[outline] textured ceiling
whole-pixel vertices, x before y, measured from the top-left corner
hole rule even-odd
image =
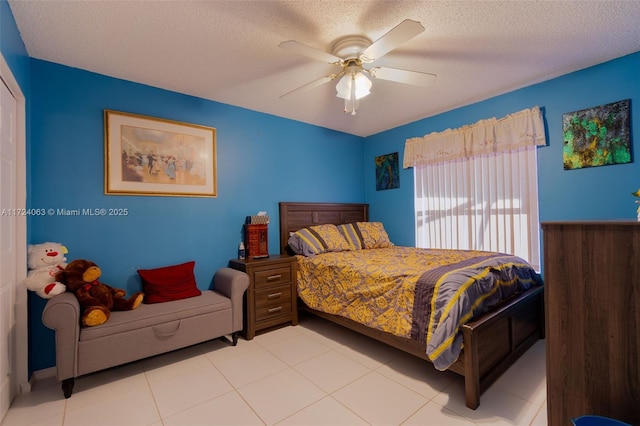
[[[593,65],[640,50],[640,1],[301,1],[215,1],[8,0],[28,52],[31,57],[321,126],[361,136],[366,136]],[[374,41],[405,19],[419,20],[425,28],[424,32],[377,60],[374,64],[437,74],[437,78],[431,87],[422,88],[381,80],[374,80],[371,94],[362,100],[356,116],[343,113],[344,102],[336,96],[334,81],[309,91],[280,99],[281,95],[318,78],[336,71],[335,67],[279,48],[280,42],[292,39],[330,53],[333,42],[345,35],[363,35]]]

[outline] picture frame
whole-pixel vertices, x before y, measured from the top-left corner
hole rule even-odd
[[[197,197],[217,197],[217,187],[216,128],[130,113],[110,110],[104,110],[105,148],[105,195],[168,196]]]

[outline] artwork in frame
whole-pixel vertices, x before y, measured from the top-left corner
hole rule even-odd
[[[400,187],[399,174],[399,169],[398,152],[388,154],[375,157],[376,183],[376,191],[398,188]]]
[[[630,120],[630,101],[629,99],[564,114],[562,118],[564,147],[563,152],[564,169],[569,170],[590,167],[628,163],[632,162],[631,153]]]
[[[217,197],[216,152],[216,132],[215,128],[105,109],[104,113],[105,131],[105,193],[115,195],[174,196],[197,197]]]

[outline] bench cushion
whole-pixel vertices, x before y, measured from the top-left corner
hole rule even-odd
[[[141,304],[137,309],[130,311],[114,311],[106,323],[98,326],[81,328],[80,341],[86,341],[148,327],[219,311],[232,309],[231,300],[214,291],[206,290],[200,296],[174,301],[152,304]]]

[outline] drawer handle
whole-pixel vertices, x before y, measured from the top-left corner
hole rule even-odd
[[[277,306],[279,307],[270,308],[268,309],[268,313],[274,313],[282,311],[282,306]]]
[[[277,274],[279,275],[274,275],[267,277],[267,281],[271,281],[278,280],[283,277],[282,276],[281,274]]]
[[[160,338],[168,338],[172,336],[177,333],[181,326],[182,319],[173,323],[163,324],[156,326],[151,326],[156,336]]]
[[[272,299],[279,298],[282,294],[282,292],[276,292],[278,293],[273,293],[268,295],[267,297],[268,299]]]

